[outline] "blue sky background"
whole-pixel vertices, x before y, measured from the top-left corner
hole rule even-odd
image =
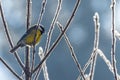
[[[110,7],[111,3],[111,0],[81,0],[81,3],[73,21],[70,26],[70,27],[66,33],[73,47],[80,64],[83,67],[89,58],[93,48],[94,38],[94,25],[93,16],[95,12],[98,12],[100,17],[100,37],[99,48],[104,52],[108,59],[110,59],[111,45],[111,11]],[[50,80],[76,80],[79,74],[79,72],[73,60],[72,59],[70,52],[66,43],[64,39],[62,39],[62,40],[58,45],[54,51],[53,50],[52,54],[47,61],[47,64],[49,76]],[[24,0],[1,0],[4,11],[4,14],[9,27],[9,30],[14,44],[18,43],[17,42],[24,33],[26,29],[25,24],[26,26],[26,1]],[[9,50],[10,50],[9,44],[6,38],[3,26],[1,19],[0,20],[0,55],[3,59],[7,61],[7,62],[14,70],[20,74],[21,74],[21,70],[13,55],[14,54],[9,54]],[[114,79],[112,74],[109,70],[104,61],[99,57],[97,59],[95,74],[94,80],[112,80]],[[47,33],[52,21],[57,5],[57,0],[48,0],[47,3],[46,10],[44,16],[43,15],[42,26],[43,24]],[[62,9],[59,16],[58,21],[64,26],[67,20],[70,16],[76,0],[63,0],[62,7]],[[39,15],[42,0],[33,0],[32,11],[32,25],[36,23]],[[3,80],[16,80],[16,79],[5,66],[1,63],[0,64],[0,78]],[[120,2],[117,0],[116,9],[116,28],[119,32],[120,30]],[[117,63],[118,73],[120,73],[120,66],[119,68],[120,62],[119,56],[120,48],[119,50],[120,44],[120,42],[117,38],[116,53]],[[60,32],[56,24],[53,34],[51,42],[51,44],[55,41]],[[46,38],[47,36],[45,33],[42,37],[40,44],[37,46],[42,46],[44,48],[46,42]],[[23,62],[24,60],[24,48],[20,48],[19,47],[18,52],[22,60]],[[37,53],[36,54],[36,65],[39,61],[39,58]],[[39,80],[43,80],[43,76],[41,73]],[[90,72],[89,71],[88,69],[86,73]],[[37,52],[38,52],[38,47],[37,48]]]

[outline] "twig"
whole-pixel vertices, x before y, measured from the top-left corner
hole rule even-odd
[[[57,8],[55,14],[55,15],[50,26],[50,28],[47,35],[47,39],[45,49],[45,53],[44,51],[45,55],[47,53],[49,48],[52,35],[54,28],[56,22],[61,9],[62,1],[63,0],[58,0],[58,3]]]
[[[97,51],[97,52],[99,55],[104,61],[108,67],[110,71],[114,74],[113,67],[111,64],[111,63],[104,54],[99,48]]]
[[[42,66],[44,75],[44,78],[45,80],[49,80],[49,78],[47,70],[46,62],[44,62]],[[39,47],[39,53],[38,53],[41,60],[44,58],[44,55],[42,47]],[[38,80],[38,79],[41,69],[39,67],[38,72],[37,70],[34,78],[34,80]]]
[[[99,48],[97,51],[97,52],[99,55],[104,61],[108,67],[109,69],[113,74],[114,76],[114,72],[113,69],[114,71],[112,64],[111,63],[104,54]],[[118,80],[120,79],[120,76],[117,72],[116,76],[117,74]]]
[[[95,67],[97,56],[96,50],[98,49],[99,41],[99,27],[100,29],[99,17],[98,13],[95,13],[94,17],[93,18],[95,25],[95,35],[94,46],[93,53],[95,53],[95,54],[92,60],[91,66],[90,79],[91,80],[93,80],[94,73]]]
[[[46,3],[47,5],[47,0],[43,0],[42,3],[42,5],[40,13],[37,24],[39,25],[37,26],[39,26],[42,20],[43,15],[45,11]]]
[[[0,10],[1,16],[4,26],[3,26],[5,30],[6,35],[11,48],[13,48],[13,43],[11,38],[10,35],[8,28],[7,23],[5,19],[4,14],[2,9],[1,0],[0,1]],[[17,53],[18,52],[14,52],[14,55],[20,66],[24,71],[24,65],[21,60]]]
[[[39,68],[35,73],[34,79],[32,80],[38,80],[39,74],[40,76],[41,68]]]
[[[6,66],[8,70],[10,70],[11,73],[20,80],[22,80],[16,72],[10,67],[8,65],[0,56],[0,61]]]
[[[117,75],[116,61],[115,54],[116,41],[115,34],[115,5],[116,1],[115,0],[111,0],[111,4],[112,14],[112,42],[111,55],[111,60],[113,68],[114,74],[114,76],[115,80],[118,80]]]
[[[26,53],[25,60],[26,58],[25,65],[25,76],[26,80],[31,80],[31,76],[30,67],[30,50],[28,46],[26,46]],[[26,8],[27,14],[26,12],[27,17],[26,26],[27,30],[28,30],[31,23],[31,11],[32,13],[31,9],[32,5],[32,1],[31,0],[27,0],[27,8],[26,6],[27,10]]]
[[[33,41],[34,45],[33,43],[33,49],[32,62],[31,72],[32,72],[34,68],[34,64],[35,54],[35,46],[36,48],[35,43],[36,39],[35,41],[36,37],[38,28],[40,26],[44,12],[45,12],[45,8],[47,3],[47,0],[43,0],[42,3],[41,11],[40,12],[37,24],[38,26],[37,25],[36,30],[34,36],[34,43]]]
[[[84,73],[90,64],[91,62],[90,75],[90,80],[93,80],[94,72],[95,66],[97,55],[96,51],[97,51],[99,43],[99,27],[100,29],[99,17],[98,13],[95,13],[95,15],[93,17],[95,25],[95,35],[94,44],[93,51],[89,59],[85,65],[83,69],[83,71]],[[80,75],[78,78],[81,79]]]
[[[40,67],[36,72],[33,80],[38,80],[41,70]],[[42,59],[44,56],[42,47],[39,47],[39,51],[38,54],[41,60],[42,60]],[[44,64],[43,62],[42,69]],[[44,78],[46,80],[45,75]],[[41,59],[41,57],[42,57],[42,58]],[[46,63],[46,62],[45,61],[45,63]],[[43,71],[43,73],[44,73],[44,72]]]
[[[44,54],[45,53],[46,54],[48,49],[49,49],[51,38],[53,32],[54,26],[57,20],[59,13],[61,9],[62,0],[58,0],[58,5],[56,10],[55,15],[51,24],[50,27],[49,32],[48,30],[48,35],[46,45]],[[40,69],[38,72],[41,71]]]
[[[92,54],[85,65],[83,69],[83,71],[84,73],[90,64],[92,60],[95,55],[96,54],[92,52],[91,54]]]
[[[99,41],[99,27],[100,29],[99,17],[98,13],[95,13],[95,15],[93,17],[94,22],[95,26],[95,37],[94,44],[93,53],[95,53],[95,54],[92,60],[90,70],[90,80],[93,80],[95,67],[97,56],[96,50],[98,49]]]
[[[97,54],[93,52],[92,52],[90,57],[85,65],[83,69],[83,73],[85,73],[86,70],[92,61],[93,57]],[[78,80],[82,79],[81,78],[80,74],[77,79]]]
[[[120,41],[120,34],[116,29],[115,31],[115,35]]]
[[[95,52],[94,50],[95,56],[93,56],[93,58],[91,62],[90,73],[90,80],[93,80],[94,75],[95,71],[94,73],[95,69],[95,68],[97,56],[96,50]]]
[[[32,72],[34,68],[35,56],[35,47],[36,49],[35,44],[32,48],[33,51],[32,56],[32,61],[31,59],[32,63],[31,68],[31,72]]]
[[[45,80],[49,80],[48,71],[47,70],[46,61],[45,61],[42,66],[43,70],[44,78]],[[38,53],[41,60],[45,57],[44,56],[43,50],[40,46],[39,48],[39,53]]]
[[[62,33],[61,33],[53,44],[51,48],[49,50],[45,55],[45,56],[39,64],[34,70],[32,73],[34,73],[37,69],[38,71],[39,66],[40,68],[42,64],[46,59],[47,61],[47,59],[50,55],[51,53],[55,48],[62,38],[64,33],[66,32],[69,27],[70,23],[72,22],[73,18],[74,17],[77,10],[79,6],[81,0],[77,0],[74,8],[72,14],[68,20]]]
[[[95,55],[95,53],[92,53],[92,54],[85,65],[83,69],[83,71],[84,73],[90,64],[92,60]]]
[[[23,70],[22,73],[20,76],[23,80],[25,80],[25,72]]]
[[[77,66],[78,69],[84,80],[85,80],[84,74],[82,70],[81,65],[79,63],[73,48],[66,34],[67,33],[64,33],[64,37],[67,44],[70,50],[72,58]],[[62,32],[63,31],[63,27],[58,21],[57,24],[59,28],[61,31]]]
[[[100,27],[99,18],[99,14],[97,13],[96,12],[94,16],[93,16],[95,27],[95,35],[94,46],[94,50],[98,49],[99,41],[99,31]]]

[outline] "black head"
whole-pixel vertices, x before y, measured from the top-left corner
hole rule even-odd
[[[45,31],[44,27],[43,26],[43,25],[38,26],[40,27],[41,33],[44,33]]]
[[[42,35],[44,33],[45,31],[45,30],[43,26],[43,25],[40,24],[38,27],[38,24],[36,24],[32,27],[36,29],[39,28],[41,32]]]

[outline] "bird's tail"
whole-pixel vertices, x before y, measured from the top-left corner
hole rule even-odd
[[[12,53],[13,53],[22,45],[18,44],[9,51]]]

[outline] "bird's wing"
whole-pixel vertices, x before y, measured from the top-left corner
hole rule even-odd
[[[21,47],[26,45],[24,41],[29,35],[30,37],[31,32],[36,29],[36,26],[29,28],[26,32],[20,39],[17,44],[21,44]]]

